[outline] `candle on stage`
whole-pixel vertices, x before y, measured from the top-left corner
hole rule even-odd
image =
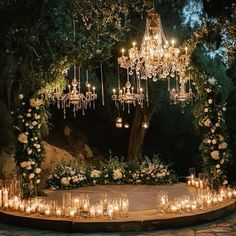
[[[20,202],[18,197],[16,196],[14,196],[13,201],[13,209],[17,211],[19,208],[19,206]]]
[[[49,209],[45,209],[44,213],[45,213],[46,216],[50,216],[51,212],[51,210]]]
[[[0,189],[0,209],[3,205],[2,193],[2,189]]]
[[[114,212],[112,205],[108,210],[108,216],[110,220],[112,220]]]
[[[96,212],[96,211],[95,207],[92,206],[89,211],[90,216],[91,218],[95,218]]]
[[[61,209],[57,209],[56,212],[56,216],[60,217],[62,214],[62,210]]]
[[[24,203],[20,203],[19,208],[20,211],[23,212],[24,212],[25,208]]]
[[[75,216],[76,210],[75,209],[71,209],[69,212],[69,216],[72,218],[76,217]]]
[[[3,192],[3,204],[5,208],[5,204],[6,205],[8,206],[9,194],[7,189],[4,189]]]
[[[28,206],[26,208],[26,214],[30,215],[31,213],[31,208],[32,207]]]

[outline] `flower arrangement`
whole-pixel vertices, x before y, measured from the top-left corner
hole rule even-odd
[[[43,106],[43,98],[40,96],[34,98],[26,99],[23,94],[18,94],[18,105],[15,112],[12,112],[14,119],[14,126],[16,133],[16,145],[15,160],[18,172],[22,180],[22,188],[24,197],[29,197],[37,195],[38,186],[40,183],[40,179],[41,169],[40,169],[42,149],[41,138],[41,127],[44,120],[42,115],[44,107]]]
[[[226,110],[226,105],[222,101],[222,90],[221,86],[214,77],[207,78],[204,84],[204,95],[202,98],[202,105],[200,108],[200,114],[198,118],[198,124],[202,133],[202,141],[200,147],[201,156],[203,161],[204,168],[208,173],[212,179],[212,183],[214,187],[220,186],[222,184],[226,185],[228,182],[225,174],[225,170],[226,166],[230,159],[231,153],[228,146],[228,136],[226,132],[226,126],[224,117],[224,113]]]
[[[93,185],[98,184],[171,184],[176,181],[176,177],[173,171],[159,159],[157,155],[154,155],[152,159],[145,157],[143,161],[139,164],[140,163],[125,162],[117,157],[112,157],[106,162],[101,165],[100,169],[90,164],[88,164],[81,169],[70,167],[62,164],[54,169],[49,177],[47,182],[47,186],[52,189],[70,189],[77,188],[81,186]]]

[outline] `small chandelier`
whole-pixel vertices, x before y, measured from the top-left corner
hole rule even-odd
[[[140,50],[136,46],[135,41],[132,48],[128,50],[128,57],[124,55],[124,49],[122,49],[122,56],[118,58],[118,62],[122,68],[130,69],[131,71],[134,70],[138,78],[143,79],[151,79],[154,81],[158,80],[165,79],[170,76],[173,77],[175,76],[175,72],[181,72],[185,70],[185,68],[189,61],[188,57],[187,48],[185,48],[185,53],[180,53],[180,50],[174,46],[176,41],[172,40],[170,44],[166,39],[162,27],[160,16],[157,12],[152,11],[147,15],[146,22],[146,26],[145,31]]]
[[[190,76],[189,79],[186,80],[182,78],[180,78],[178,82],[178,80],[176,80],[176,89],[172,88],[174,89],[170,90],[170,99],[173,105],[174,104],[180,104],[182,108],[182,112],[184,113],[184,107],[191,102],[192,103],[195,96],[195,95],[192,90]]]
[[[122,90],[120,87],[119,77],[118,80],[118,92],[117,89],[113,89],[112,99],[116,102],[115,103],[119,102],[122,106],[124,111],[126,104],[128,107],[128,113],[130,113],[130,105],[132,105],[136,106],[137,104],[143,107],[144,98],[145,98],[144,94],[139,82],[137,84],[136,89],[132,86],[129,77],[129,71],[127,68],[127,80]]]
[[[83,115],[85,114],[85,110],[89,107],[89,108],[93,107],[95,110],[95,100],[97,99],[97,95],[95,92],[95,87],[91,87],[91,86],[88,81],[88,69],[86,72],[86,82],[87,90],[84,95],[81,91],[81,83],[80,78],[81,80],[80,71],[80,66],[79,68],[79,72],[78,79],[77,81],[77,77],[76,70],[77,72],[76,63],[74,60],[74,65],[73,78],[71,84],[68,85],[68,90],[70,90],[66,93],[62,93],[61,95],[58,93],[54,93],[54,99],[56,102],[58,109],[62,108],[63,109],[64,117],[65,120],[66,116],[66,108],[71,108],[69,107],[73,106],[73,109],[74,117],[76,117],[76,111],[81,110]],[[76,20],[74,18],[73,22],[73,26],[74,42],[75,45],[76,34],[76,30],[75,28],[76,24]]]
[[[68,85],[69,92],[56,97],[56,101],[58,109],[63,108],[64,118],[66,118],[66,108],[68,108],[72,106],[73,108],[74,117],[76,117],[76,113],[78,110],[82,110],[82,114],[84,115],[85,114],[85,110],[89,107],[89,108],[93,107],[94,110],[95,108],[95,100],[97,99],[97,95],[95,92],[95,87],[90,88],[92,87],[91,86],[88,82],[88,69],[86,73],[87,82],[86,87],[87,85],[87,90],[85,94],[81,92],[80,79],[80,68],[79,71],[79,78],[77,81],[76,76],[76,64],[74,64],[74,77],[72,81],[71,85]]]

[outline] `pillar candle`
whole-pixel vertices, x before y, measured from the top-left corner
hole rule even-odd
[[[2,188],[0,191],[0,209],[3,205],[2,196]]]

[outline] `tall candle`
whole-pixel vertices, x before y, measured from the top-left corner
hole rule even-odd
[[[56,212],[56,216],[60,217],[62,214],[62,210],[61,209],[57,209]]]
[[[9,190],[5,189],[3,191],[3,202],[4,206],[6,203],[8,206],[8,191]]]
[[[95,218],[95,214],[96,212],[95,207],[91,207],[89,213],[90,213],[90,217],[93,218]]]
[[[30,215],[31,211],[31,207],[29,206],[27,206],[26,209],[26,214]]]
[[[0,209],[3,205],[2,196],[2,188],[0,191]]]

